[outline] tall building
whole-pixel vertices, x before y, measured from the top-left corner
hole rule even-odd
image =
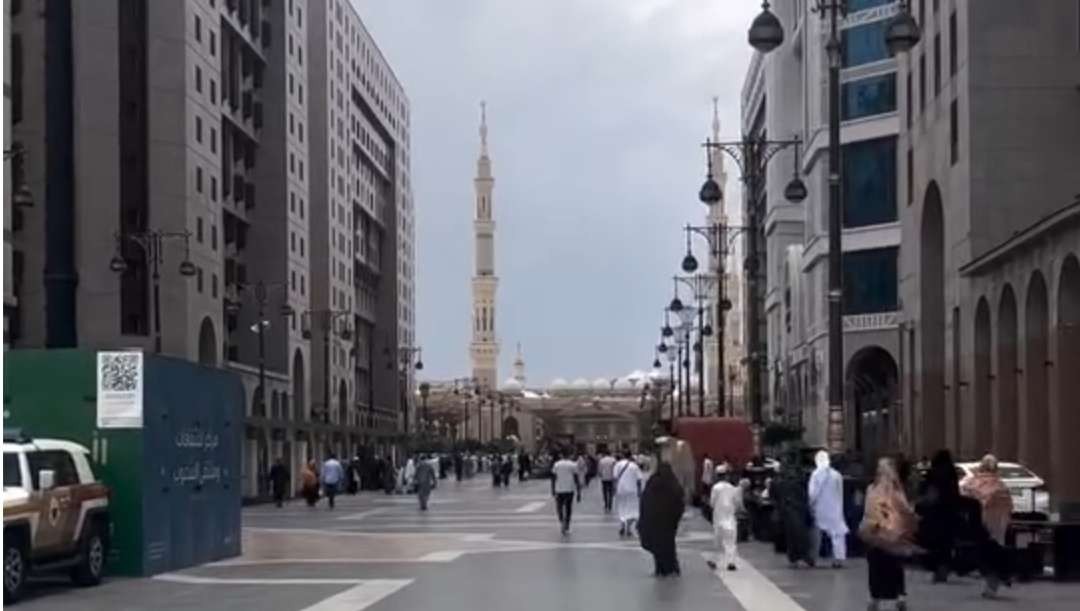
[[[12,243],[13,225],[13,206],[14,196],[12,174],[15,164],[12,160],[13,155],[11,134],[13,121],[12,116],[13,61],[12,56],[16,54],[20,55],[18,62],[21,67],[21,48],[15,52],[10,23],[10,10],[3,10],[4,28],[4,137],[3,146],[5,161],[3,193],[4,263],[3,275],[4,279],[4,347],[8,347],[11,318],[16,309],[17,303],[13,273],[14,268],[12,263],[14,251]]]
[[[900,362],[904,407],[895,424],[902,446],[921,454],[946,446],[961,456],[974,459],[989,451],[1006,460],[1019,460],[1047,480],[1052,502],[1065,513],[1080,510],[1079,444],[1073,439],[1080,424],[1075,398],[1080,394],[1080,205],[1080,93],[1080,7],[1077,3],[1040,0],[1022,3],[942,0],[911,3],[922,30],[921,42],[899,60],[900,188],[903,243],[900,265],[903,353]]]
[[[316,264],[312,264],[312,311],[306,322],[314,343],[312,397],[324,422],[335,425],[335,447],[384,439],[412,419],[414,377],[408,356],[401,353],[414,342],[413,274],[413,207],[410,176],[409,101],[402,86],[350,1],[329,0],[310,3],[306,37],[311,61],[308,74],[310,99],[311,247]]]
[[[139,348],[233,370],[247,389],[243,484],[245,497],[265,494],[266,474],[274,457],[285,457],[295,475],[307,459],[331,449],[350,454],[365,446],[384,451],[399,428],[401,397],[410,396],[411,372],[398,376],[398,346],[412,341],[412,202],[408,171],[408,101],[350,4],[339,2],[236,0],[116,0],[112,2],[54,2],[46,14],[10,2],[12,139],[22,145],[21,169],[36,205],[14,212],[11,300],[5,301],[11,347]],[[332,334],[324,332],[327,311],[334,313]],[[321,366],[325,350],[332,370]]]
[[[477,174],[474,180],[475,190],[474,228],[475,236],[475,273],[472,280],[473,310],[472,340],[470,347],[473,376],[481,387],[488,390],[495,390],[497,383],[497,364],[499,348],[496,332],[496,293],[499,279],[495,276],[493,197],[494,181],[488,149],[486,113],[486,105],[481,103],[480,154],[477,163]]]

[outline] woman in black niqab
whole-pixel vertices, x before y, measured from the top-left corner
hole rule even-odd
[[[661,577],[680,574],[680,568],[677,556],[675,539],[679,523],[685,510],[684,491],[678,481],[670,464],[662,462],[658,467],[656,473],[649,478],[641,498],[640,509],[639,533],[642,547],[653,555],[655,563],[655,574]]]

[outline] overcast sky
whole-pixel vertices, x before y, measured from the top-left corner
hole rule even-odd
[[[699,145],[710,132],[712,95],[719,96],[722,136],[738,137],[739,96],[750,54],[745,32],[761,3],[751,0],[354,0],[362,18],[409,94],[412,113],[412,175],[417,218],[417,337],[423,349],[425,379],[442,379],[470,375],[468,351],[474,248],[472,224],[480,100],[487,100],[490,148],[495,179],[497,331],[501,344],[499,379],[509,378],[517,342],[522,343],[530,385],[543,386],[556,377],[611,377],[650,367],[663,313],[685,245],[681,227],[688,221],[701,224],[705,210],[695,197],[704,175],[704,157]],[[736,172],[729,167],[728,198],[737,202]]]

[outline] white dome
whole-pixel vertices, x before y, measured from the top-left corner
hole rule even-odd
[[[626,390],[634,387],[628,377],[624,377],[618,379],[615,384],[614,388],[618,390]]]
[[[592,388],[595,390],[608,390],[610,387],[610,381],[605,378],[596,378],[592,383]]]
[[[648,375],[648,379],[651,381],[666,379],[666,374],[660,369],[653,369]]]
[[[634,370],[625,377],[631,385],[631,386],[635,386],[642,381],[646,379],[646,375],[643,371],[639,370]]]
[[[563,378],[555,378],[549,385],[549,390],[562,390],[566,389],[569,385],[567,381]]]
[[[508,391],[520,391],[523,387],[521,383],[516,379],[511,377],[504,381],[501,387],[501,390]]]
[[[588,380],[584,378],[577,378],[570,384],[571,388],[577,390],[588,389],[590,388],[590,384]]]

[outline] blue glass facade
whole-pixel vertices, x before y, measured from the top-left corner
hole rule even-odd
[[[894,72],[889,74],[872,77],[842,84],[841,97],[841,112],[843,121],[863,117],[893,112],[897,109],[896,90],[896,76]]]
[[[896,154],[897,140],[895,136],[858,142],[842,146],[842,166],[843,226],[849,228],[893,222],[897,221],[897,161]]]
[[[898,307],[898,278],[897,267],[898,247],[889,247],[863,251],[847,252],[843,253],[843,310],[845,315],[862,314],[897,311]]]
[[[847,0],[848,13],[853,13],[858,11],[880,6],[892,4],[895,0]]]
[[[845,68],[883,60],[889,57],[885,40],[885,36],[889,20],[881,20],[842,30],[842,43],[843,49],[842,64]]]

